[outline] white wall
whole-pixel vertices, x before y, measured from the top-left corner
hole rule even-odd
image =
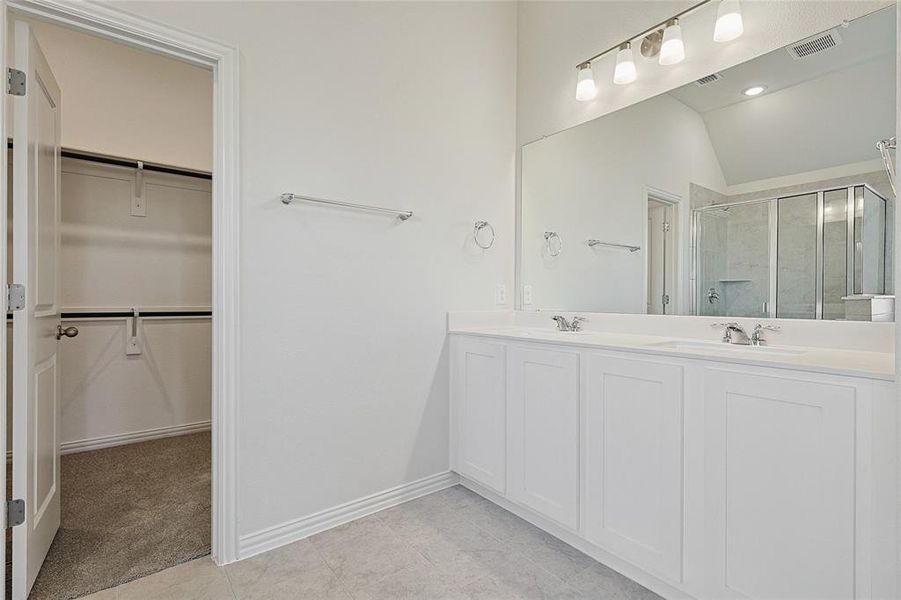
[[[682,198],[674,233],[680,240],[676,269],[682,269],[680,297],[673,296],[675,312],[687,312],[690,296],[688,281],[690,225],[689,186],[692,181],[721,192],[726,185],[701,115],[670,96],[663,95],[523,147],[522,216],[522,284],[533,286],[533,308],[552,308],[598,312],[641,313],[646,311],[644,264],[648,255],[645,246],[646,218],[646,195],[648,187]],[[556,231],[564,240],[564,250],[558,257],[550,257],[545,250],[544,231]],[[585,241],[592,239],[644,247],[638,253],[603,247],[589,248]]]
[[[208,70],[43,22],[31,21],[32,27],[63,92],[61,114],[63,147],[207,171],[212,167],[212,73]]]
[[[513,269],[515,25],[515,3],[194,3],[188,11],[183,2],[122,2],[119,7],[241,48],[240,122],[243,212],[241,224],[241,383],[238,450],[240,532],[245,535],[448,469],[448,394],[445,322],[448,309],[494,307],[494,285],[505,284],[511,290]],[[301,205],[283,207],[277,195],[287,191],[411,209],[417,216],[403,223],[379,215]],[[490,251],[475,250],[469,235],[476,219],[488,219],[497,229],[497,241]]]

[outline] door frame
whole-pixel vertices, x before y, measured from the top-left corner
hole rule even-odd
[[[645,250],[643,254],[642,303],[642,314],[647,314],[647,308],[650,292],[648,282],[650,266],[649,244],[648,219],[649,215],[648,204],[651,200],[668,205],[672,210],[672,217],[671,232],[673,243],[673,274],[670,292],[671,304],[671,311],[667,316],[683,314],[682,309],[684,305],[682,296],[683,284],[683,268],[682,225],[683,212],[680,196],[645,184],[643,192],[642,221],[642,246]]]
[[[218,565],[237,561],[239,544],[238,517],[238,467],[237,460],[238,430],[240,301],[239,270],[240,181],[239,176],[239,54],[236,48],[197,36],[94,2],[71,4],[58,0],[0,0],[0,31],[6,32],[9,20],[17,15],[41,20],[210,69],[213,73],[212,284],[212,387],[211,401],[212,445],[212,557]],[[0,281],[6,282],[7,214],[3,209],[0,219]],[[4,326],[0,331],[0,389],[6,390],[6,330]],[[7,172],[8,148],[4,142],[0,156],[4,167],[0,172],[0,197],[7,198]],[[5,393],[0,412],[0,446],[6,447],[6,402]],[[8,139],[10,135],[5,118],[0,120],[0,139]],[[7,114],[7,93],[0,93],[0,116]],[[10,65],[6,45],[1,44],[2,65]],[[0,489],[6,489],[6,471],[0,468]],[[5,544],[0,544],[0,565],[5,562]]]

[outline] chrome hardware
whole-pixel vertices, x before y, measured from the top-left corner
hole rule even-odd
[[[723,343],[741,345],[751,345],[751,340],[747,332],[738,323],[732,322],[727,323],[716,323],[712,324],[712,327],[722,327],[724,330],[721,340]],[[737,340],[733,337],[735,334],[739,336]]]
[[[556,315],[552,318],[556,323],[559,331],[571,331],[571,325],[566,318],[561,315]]]
[[[26,92],[26,75],[23,71],[11,68],[8,68],[7,73],[7,93],[16,96],[25,96]]]
[[[26,297],[24,284],[7,284],[7,311],[18,311],[24,309]]]
[[[754,346],[761,346],[766,344],[766,341],[763,336],[763,331],[770,331],[777,332],[781,331],[781,327],[773,325],[767,325],[757,324],[754,328],[750,337],[750,344]]]
[[[6,501],[6,515],[5,519],[6,523],[6,528],[10,528],[21,525],[25,522],[25,502],[21,499],[14,499]]]
[[[78,328],[74,326],[70,326],[65,328],[58,324],[57,328],[56,339],[59,340],[63,337],[72,338],[76,337],[79,333]]]
[[[616,248],[627,249],[631,254],[640,250],[640,246],[629,245],[617,243],[605,242],[595,239],[590,239],[587,241],[587,245],[592,248],[596,246],[602,246]]]
[[[708,303],[712,304],[715,302],[719,301],[720,297],[717,291],[714,287],[710,287],[707,291],[706,295]]]
[[[409,219],[413,216],[413,212],[396,209],[332,200],[325,199],[285,192],[281,194],[280,199],[283,204],[288,205],[296,201],[301,201],[342,207],[354,209],[366,210],[385,213],[396,214],[400,220],[404,221]]]
[[[555,315],[553,318],[557,325],[558,331],[569,332],[577,332],[581,331],[581,324],[587,321],[589,319],[578,316],[574,316],[571,322],[561,315]]]
[[[486,221],[480,220],[474,223],[473,237],[477,246],[482,249],[489,249],[493,246],[495,239],[495,231],[492,225]],[[487,230],[490,235],[490,237],[486,243],[483,243],[480,239],[480,234],[483,230]]]
[[[544,231],[545,244],[548,255],[552,257],[557,257],[562,253],[563,247],[563,243],[562,239],[558,233],[554,231]],[[556,240],[556,250],[555,247],[551,240]]]

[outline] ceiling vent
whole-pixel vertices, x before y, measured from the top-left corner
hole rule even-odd
[[[817,35],[816,35],[791,45],[787,49],[788,53],[796,60],[807,58],[835,47],[842,43],[842,39],[837,30],[833,29]]]
[[[720,80],[723,78],[721,74],[717,73],[714,73],[696,80],[695,84],[700,87],[702,87],[711,84]]]

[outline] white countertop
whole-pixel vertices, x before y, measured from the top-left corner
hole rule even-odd
[[[531,328],[518,326],[451,327],[449,333],[595,348],[683,358],[714,360],[720,362],[809,371],[837,375],[860,377],[890,381],[894,380],[894,354],[853,350],[840,350],[817,347],[771,345],[760,348],[722,344],[703,339],[601,332],[597,331],[571,332],[560,332],[550,328]]]

